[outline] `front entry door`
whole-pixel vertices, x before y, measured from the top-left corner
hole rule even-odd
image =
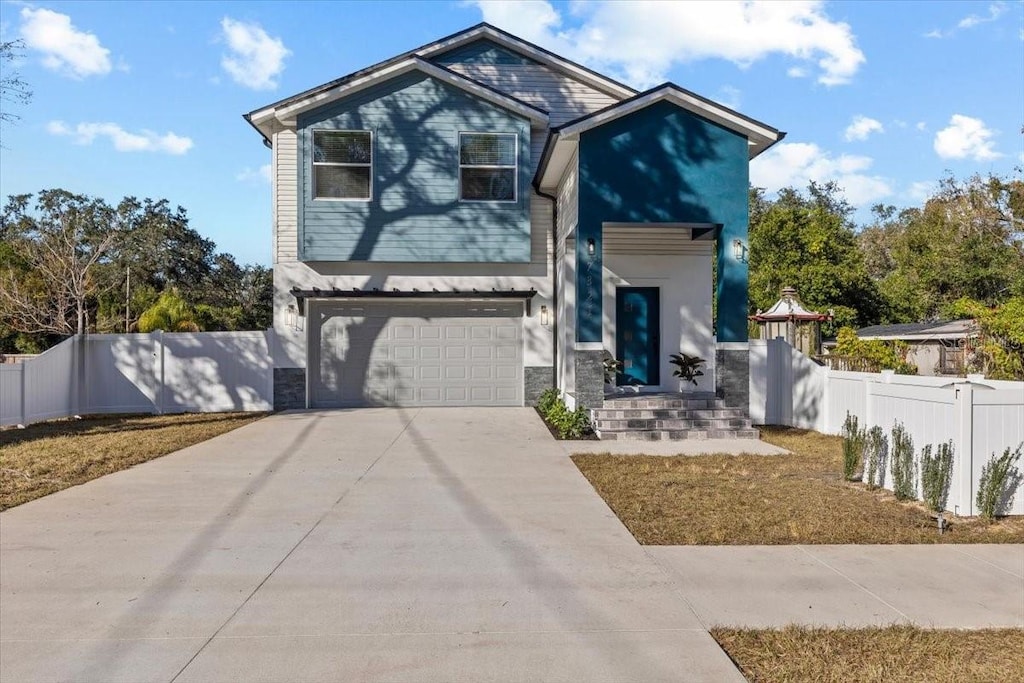
[[[660,312],[659,289],[655,287],[619,287],[616,291],[616,358],[624,364],[617,378],[617,385],[660,385]]]

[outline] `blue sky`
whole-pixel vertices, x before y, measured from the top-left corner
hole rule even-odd
[[[243,262],[270,263],[270,187],[266,177],[270,154],[241,114],[485,20],[642,89],[668,79],[788,132],[787,139],[752,164],[752,181],[771,190],[816,181],[838,180],[864,220],[871,203],[918,204],[948,169],[960,178],[975,173],[1019,174],[1024,161],[1024,6],[1019,2],[905,2],[680,3],[664,2],[377,2],[373,3],[233,2],[0,2],[0,30],[4,41],[22,37],[28,46],[17,67],[35,93],[30,105],[7,109],[23,120],[4,129],[0,157],[0,196],[59,187],[116,201],[126,195],[166,198],[187,208],[193,227]]]

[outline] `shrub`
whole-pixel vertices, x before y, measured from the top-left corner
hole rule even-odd
[[[847,412],[843,427],[843,456],[844,478],[850,482],[860,478],[855,475],[857,468],[861,463],[864,456],[864,451],[866,435],[864,430],[859,427],[858,417]]]
[[[945,510],[952,477],[952,471],[954,451],[953,441],[938,445],[934,457],[932,453],[932,444],[925,446],[922,452],[920,465],[921,469],[921,480],[922,496],[925,502],[932,511],[939,513]]]
[[[915,456],[912,438],[901,423],[897,422],[892,429],[891,454],[890,467],[893,480],[893,490],[898,500],[909,500],[916,499],[915,466]]]
[[[538,399],[537,407],[542,416],[546,418],[555,404],[560,401],[558,389],[550,388],[543,392]]]
[[[614,358],[610,353],[605,352],[603,360],[604,384],[615,385],[617,375],[623,370],[623,362]]]
[[[547,389],[538,399],[538,410],[542,416],[554,429],[561,439],[579,439],[589,431],[591,426],[587,409],[580,407],[573,411],[569,411],[566,405],[555,389]]]
[[[993,519],[998,512],[1010,483],[1016,484],[1020,476],[1015,464],[1021,459],[1024,444],[1020,444],[1014,452],[1008,446],[1001,457],[993,453],[989,461],[983,468],[976,497],[976,503],[981,516],[988,519]]]
[[[876,426],[868,430],[866,435],[864,452],[865,456],[864,471],[864,480],[870,489],[874,489],[884,483],[884,467],[888,446],[888,441],[881,427]],[[880,476],[883,481],[878,481]]]
[[[836,347],[833,352],[838,356],[857,359],[867,366],[882,369],[892,369],[898,374],[917,374],[917,367],[907,360],[909,348],[904,342],[899,341],[891,342],[879,340],[865,340],[858,337],[855,330],[844,327],[838,331]]]

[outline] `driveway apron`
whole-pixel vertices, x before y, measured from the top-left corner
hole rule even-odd
[[[740,681],[744,680],[707,633],[666,573],[643,551],[547,433],[532,409],[373,409],[279,414],[174,454],[10,510],[0,516],[0,680],[149,681]]]

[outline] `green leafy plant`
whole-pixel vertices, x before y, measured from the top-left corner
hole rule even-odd
[[[937,445],[933,456],[933,446],[929,444],[923,448],[920,463],[922,496],[925,502],[933,512],[940,513],[945,510],[952,477],[954,449],[953,441]]]
[[[895,422],[892,431],[890,469],[893,480],[893,490],[897,500],[909,500],[916,499],[915,464],[915,455],[913,441],[910,435],[901,423]]]
[[[616,378],[623,368],[623,362],[613,357],[608,353],[606,351],[603,360],[604,382],[606,384],[615,384]]]
[[[1024,442],[1013,451],[1008,446],[1002,455],[998,457],[994,452],[989,461],[983,468],[976,497],[976,502],[980,515],[987,519],[994,519],[999,512],[1010,484],[1016,484],[1021,477],[1016,465],[1021,458],[1024,447]]]
[[[876,371],[884,369],[892,369],[898,374],[917,374],[917,367],[907,360],[909,349],[908,345],[899,341],[891,342],[879,340],[868,340],[860,339],[852,328],[843,328],[838,331],[836,346],[833,353],[838,356],[854,360],[865,369]]]
[[[854,481],[861,478],[856,471],[863,460],[866,436],[866,432],[859,425],[858,418],[848,412],[843,425],[843,455],[844,477],[847,481]]]
[[[560,439],[579,439],[589,432],[591,427],[588,411],[582,407],[570,411],[555,389],[548,389],[539,396],[537,408],[543,418],[558,434]]]
[[[547,389],[539,396],[537,406],[538,411],[546,418],[556,403],[560,401],[559,390],[552,388]]]
[[[879,476],[884,481],[884,462],[886,458],[888,446],[888,441],[881,427],[876,426],[867,431],[864,452],[865,456],[864,470],[865,474],[864,479],[870,489],[877,488],[885,482],[879,481]]]
[[[689,382],[696,386],[698,383],[696,378],[705,375],[701,368],[707,361],[697,356],[692,356],[682,353],[670,355],[670,363],[676,366],[676,370],[673,371],[673,376],[678,377],[685,381]]]

